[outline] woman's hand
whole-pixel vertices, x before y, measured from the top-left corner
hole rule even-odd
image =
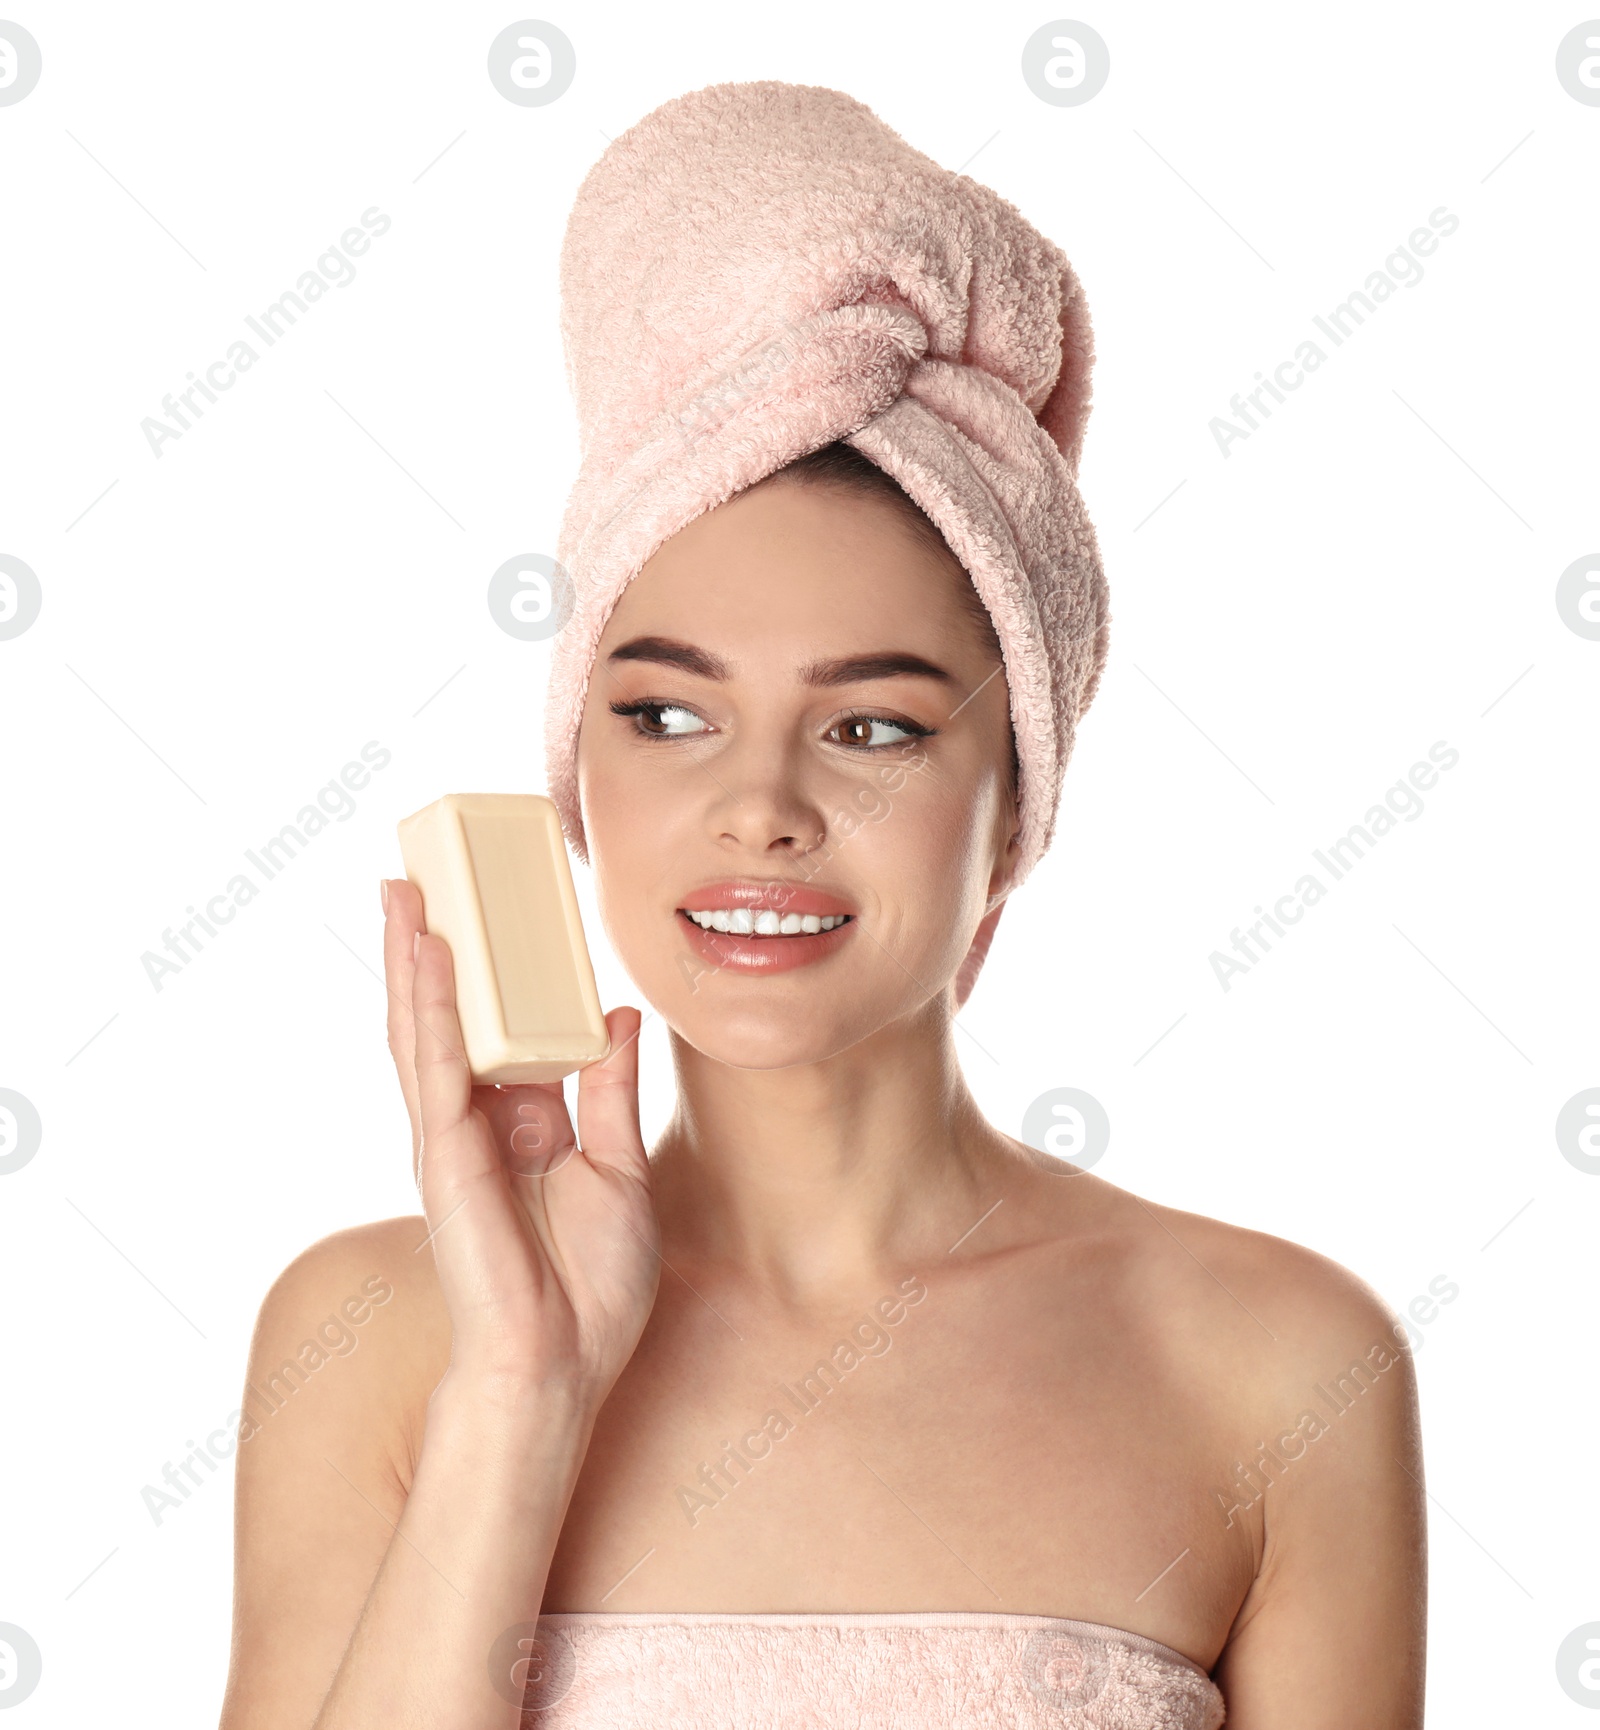
[[[498,1087],[472,1084],[456,1011],[452,959],[444,940],[424,933],[421,893],[405,878],[384,883],[388,1036],[412,1122],[414,1158],[440,1284],[453,1326],[449,1377],[515,1394],[557,1385],[598,1407],[627,1363],[653,1306],[659,1276],[658,1231],[639,1123],[637,1088],[638,1010],[623,1006],[606,1015],[612,1055],[579,1071],[576,1137],[559,1082]]]

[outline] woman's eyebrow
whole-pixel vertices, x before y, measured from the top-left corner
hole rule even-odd
[[[831,687],[880,678],[903,676],[926,678],[953,685],[956,681],[951,673],[922,657],[905,651],[882,651],[807,663],[797,669],[801,682],[810,686]],[[608,661],[641,661],[668,665],[709,680],[724,681],[730,677],[730,668],[720,657],[688,643],[659,636],[644,636],[627,641],[608,654]]]
[[[721,681],[729,676],[727,665],[717,656],[685,642],[658,636],[642,636],[627,641],[609,653],[607,662],[628,661],[654,662],[671,666],[703,678]]]

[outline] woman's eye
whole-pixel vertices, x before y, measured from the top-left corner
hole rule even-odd
[[[702,728],[701,718],[693,712],[680,706],[657,704],[639,704],[632,711],[639,717],[641,731],[656,737],[678,737],[692,734]]]
[[[658,739],[699,737],[709,729],[705,719],[685,706],[645,700],[618,701],[610,705],[613,714],[633,720],[636,732],[642,737]],[[897,722],[881,716],[848,716],[830,728],[826,737],[849,748],[863,751],[887,749],[930,734],[933,730],[911,722]]]
[[[910,727],[881,717],[858,716],[849,718],[837,724],[835,731],[843,735],[841,742],[850,746],[872,748],[901,742],[921,734]]]

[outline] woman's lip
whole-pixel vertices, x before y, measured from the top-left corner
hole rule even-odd
[[[748,909],[753,912],[764,911],[818,915],[852,915],[857,911],[853,905],[823,891],[777,879],[763,880],[724,880],[699,886],[678,902],[677,911],[684,912]]]
[[[689,918],[687,912],[680,908],[675,915],[692,948],[713,967],[736,973],[769,974],[788,971],[829,957],[846,941],[858,922],[853,917],[825,932],[779,936],[740,935],[704,929]]]

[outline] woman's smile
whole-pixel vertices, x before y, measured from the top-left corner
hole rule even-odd
[[[767,974],[790,970],[827,958],[842,946],[857,917],[842,899],[806,886],[769,879],[763,882],[724,879],[692,890],[674,913],[691,948],[698,956],[732,972]]]

